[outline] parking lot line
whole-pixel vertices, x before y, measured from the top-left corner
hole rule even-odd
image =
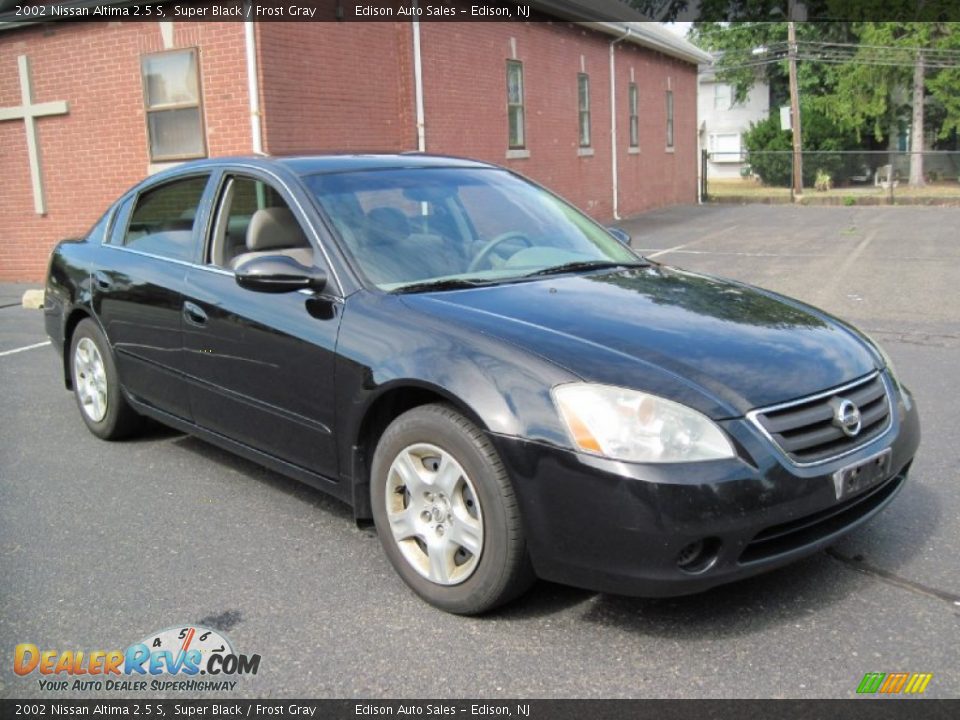
[[[676,252],[688,247],[717,239],[737,229],[739,225],[732,225],[701,237],[697,240],[689,241],[679,245],[654,252],[650,254],[645,254],[645,257],[653,259],[658,256]]]
[[[6,356],[30,350],[49,345],[51,341],[47,340],[47,341],[42,342],[5,351],[0,352],[0,357]]]

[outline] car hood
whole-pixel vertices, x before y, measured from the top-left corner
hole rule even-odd
[[[740,416],[749,410],[808,395],[860,377],[879,367],[874,353],[854,331],[823,312],[793,300],[743,284],[656,265],[645,268],[552,277],[536,281],[404,296],[408,304],[460,326],[466,324],[548,359],[584,380],[626,386],[654,392],[700,409],[715,418]]]

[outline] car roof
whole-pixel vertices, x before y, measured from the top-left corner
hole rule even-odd
[[[307,175],[385,169],[414,168],[493,168],[498,167],[487,163],[458,157],[414,153],[386,154],[356,154],[329,154],[282,156],[249,156],[212,158],[185,163],[175,168],[180,171],[188,170],[192,167],[240,164],[266,168],[275,167],[278,163],[298,175]]]

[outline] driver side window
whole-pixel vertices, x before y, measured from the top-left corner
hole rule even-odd
[[[280,193],[269,184],[255,178],[239,175],[227,177],[223,185],[218,204],[215,226],[208,260],[210,264],[233,271],[244,260],[263,255],[286,255],[308,268],[316,264],[315,254],[303,228]]]

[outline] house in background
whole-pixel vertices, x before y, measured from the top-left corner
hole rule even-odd
[[[4,196],[0,208],[0,280],[35,280],[43,277],[49,252],[59,238],[81,236],[119,194],[151,172],[191,158],[266,153],[416,151],[472,157],[506,166],[550,187],[601,221],[669,204],[697,201],[697,66],[710,56],[656,23],[572,21],[555,8],[576,5],[572,0],[532,2],[536,22],[352,22],[331,14],[322,22],[0,22],[0,170]],[[129,0],[103,0],[100,6],[129,4]],[[616,2],[617,14],[633,12]]]
[[[768,119],[770,109],[768,84],[760,80],[754,85],[745,101],[741,103],[735,103],[731,86],[718,81],[714,71],[708,66],[701,66],[698,81],[698,122],[700,147],[709,153],[707,165],[707,179],[712,180],[735,179],[740,177],[746,166],[744,159],[743,135],[749,130],[751,124]]]

